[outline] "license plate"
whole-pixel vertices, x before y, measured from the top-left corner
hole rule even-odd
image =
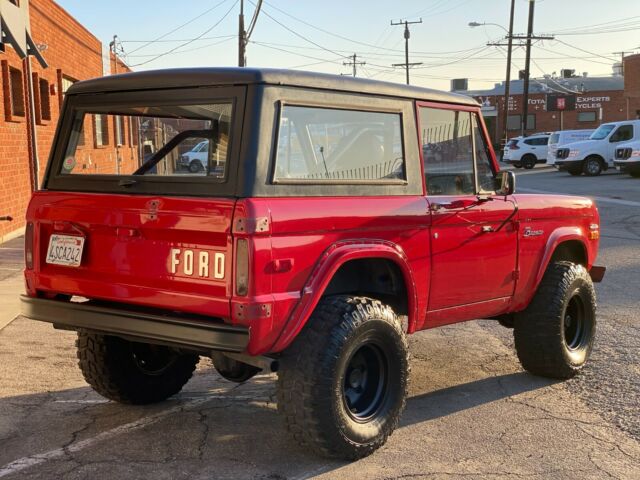
[[[81,261],[85,238],[77,236],[53,234],[51,235],[45,263],[51,264],[78,267]]]

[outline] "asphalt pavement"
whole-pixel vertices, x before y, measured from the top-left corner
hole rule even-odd
[[[19,317],[0,332],[0,479],[84,479],[107,478],[296,480],[309,478],[408,479],[513,479],[640,479],[640,339],[638,335],[640,278],[640,181],[611,174],[595,178],[577,177],[541,168],[517,174],[519,191],[547,191],[596,195],[604,200],[598,202],[602,218],[602,239],[599,263],[609,267],[604,282],[598,285],[598,336],[591,364],[576,378],[567,382],[554,382],[523,373],[511,345],[511,331],[489,321],[472,322],[418,333],[409,337],[412,356],[410,396],[401,425],[382,449],[366,459],[352,463],[328,461],[301,449],[290,440],[276,411],[273,376],[261,375],[239,386],[219,378],[208,360],[201,361],[195,376],[178,396],[161,404],[145,407],[124,406],[104,400],[87,386],[76,366],[74,334]]]

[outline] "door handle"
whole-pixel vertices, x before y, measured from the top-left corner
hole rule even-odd
[[[430,203],[429,207],[430,211],[435,212],[442,210],[462,209],[470,207],[478,203],[475,198],[472,200],[456,200],[448,202],[438,202]]]

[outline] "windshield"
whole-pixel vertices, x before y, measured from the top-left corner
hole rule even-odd
[[[75,111],[73,124],[59,173],[63,175],[160,176],[206,176],[221,180],[225,178],[232,111],[232,102],[188,105],[122,106],[94,107]]]
[[[592,140],[601,140],[607,137],[611,132],[614,128],[616,126],[612,124],[604,124],[606,125],[602,125],[594,132],[593,132],[589,138]]]

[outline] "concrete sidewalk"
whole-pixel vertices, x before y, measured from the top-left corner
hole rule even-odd
[[[24,237],[19,237],[0,245],[0,330],[2,329],[16,318],[20,311],[19,297],[24,291],[24,284],[22,271],[24,267],[24,255],[23,251]]]

